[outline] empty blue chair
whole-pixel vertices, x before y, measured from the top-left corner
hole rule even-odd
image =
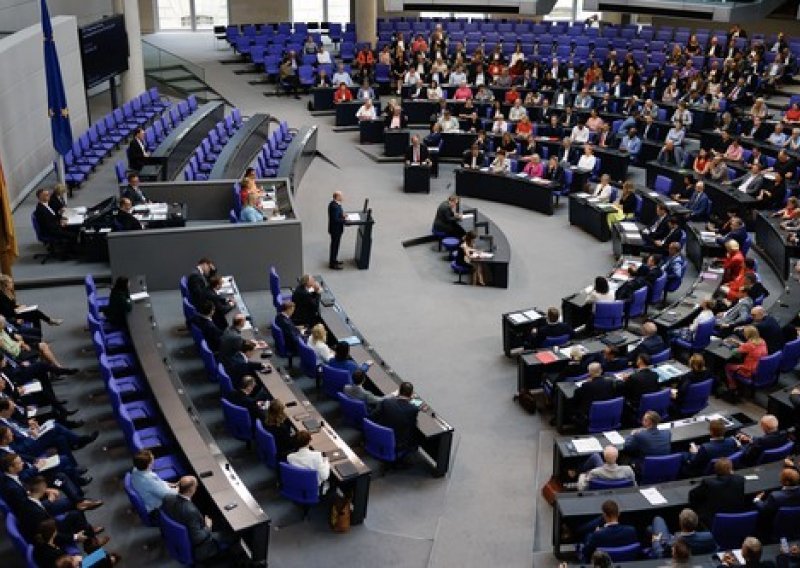
[[[541,347],[544,348],[556,346],[561,346],[567,343],[571,338],[570,334],[565,334],[561,336],[548,337],[541,343]]]
[[[785,506],[779,508],[772,522],[774,540],[777,541],[784,537],[790,540],[795,540],[800,538],[800,507],[791,507]]]
[[[717,513],[712,523],[711,531],[720,549],[725,550],[740,549],[744,539],[755,534],[759,513],[756,511],[741,513]]]
[[[282,330],[281,330],[273,320],[270,325],[271,332],[274,342],[275,350],[279,356],[288,359],[288,367],[292,368],[292,361],[294,353],[290,352],[286,344]]]
[[[218,380],[217,371],[218,367],[216,359],[204,339],[200,344],[200,352],[208,378],[212,382],[217,382]]]
[[[249,412],[247,409],[234,404],[222,398],[222,405],[226,428],[231,435],[235,438],[246,443],[248,449],[254,437],[253,430],[253,422]]]
[[[647,301],[648,289],[645,285],[634,292],[631,302],[627,304],[626,319],[628,321],[632,318],[643,316],[647,313]]]
[[[637,422],[640,422],[645,412],[650,411],[654,411],[658,413],[663,421],[669,417],[669,411],[671,400],[671,390],[667,388],[653,393],[649,393],[642,395],[639,406],[637,416]]]
[[[594,479],[594,478],[589,481],[587,486],[587,490],[607,490],[624,488],[633,486],[634,484],[633,480],[626,479],[616,480]]]
[[[337,398],[337,394],[342,391],[345,385],[352,383],[350,371],[335,368],[323,363],[322,368],[322,387],[327,396],[333,399]]]
[[[140,497],[138,493],[132,486],[130,472],[126,472],[124,479],[124,488],[132,506],[139,516],[143,525],[150,527],[156,526],[148,512],[141,497]]]
[[[794,446],[794,442],[790,441],[785,444],[776,448],[764,450],[759,457],[755,465],[760,465],[780,461],[792,454]]]
[[[786,373],[794,371],[800,358],[800,338],[798,338],[785,344],[782,350],[782,355],[780,367],[780,373]]]
[[[370,455],[383,462],[390,463],[394,463],[403,457],[406,453],[398,453],[396,446],[394,431],[390,428],[379,425],[368,418],[364,418],[363,423],[365,442],[365,449]]]
[[[691,416],[703,410],[708,405],[708,401],[713,387],[713,379],[708,379],[704,381],[692,384],[688,388],[687,393],[678,410],[682,416]]]
[[[667,280],[666,274],[662,274],[661,276],[657,278],[650,289],[648,300],[648,304],[655,305],[660,303],[663,301]]]
[[[598,547],[598,549],[607,553],[613,562],[633,561],[638,559],[642,552],[640,543],[634,543],[629,545],[617,547]]]
[[[590,408],[588,419],[588,433],[595,433],[617,429],[620,427],[624,401],[623,396],[605,401],[597,401],[593,402]]]
[[[643,485],[651,485],[663,483],[676,480],[680,472],[683,462],[683,453],[680,452],[664,456],[649,456],[644,458],[642,465],[642,471],[640,483]],[[669,393],[669,389],[665,392]]]
[[[226,370],[222,363],[218,363],[217,368],[217,377],[219,381],[220,388],[220,392],[223,396],[229,393],[234,390],[232,380]]]
[[[171,557],[182,565],[191,566],[195,564],[193,548],[187,528],[174,520],[161,510],[159,517],[159,522],[163,538],[168,552]]]
[[[668,346],[667,348],[655,354],[651,355],[650,361],[652,365],[656,365],[664,362],[668,360],[671,356],[671,350]]]
[[[691,341],[678,337],[673,339],[672,344],[680,349],[686,350],[694,353],[703,351],[709,344],[714,330],[715,320],[712,318],[699,324]]]
[[[773,386],[778,380],[780,363],[782,355],[781,350],[761,358],[752,377],[746,377],[736,373],[735,376],[736,380],[744,385],[749,387],[754,390],[760,388],[767,388]]]
[[[256,448],[256,452],[259,458],[265,465],[271,469],[276,469],[278,464],[277,457],[277,446],[273,435],[268,431],[260,420],[256,421],[254,438]]]
[[[318,383],[320,376],[320,371],[317,359],[317,355],[313,348],[312,348],[303,342],[298,342],[298,348],[300,359],[300,368],[306,376],[313,379]]]
[[[280,493],[284,497],[303,507],[304,519],[308,512],[311,506],[319,503],[319,488],[316,470],[298,467],[281,461],[279,468],[281,483]]]
[[[658,193],[665,195],[669,195],[671,191],[672,187],[672,179],[666,176],[658,175],[657,174],[654,185],[654,190]]]
[[[341,405],[344,420],[347,424],[360,430],[363,428],[363,421],[368,415],[366,402],[353,398],[342,392],[338,392],[337,397]]]
[[[604,331],[620,330],[623,326],[624,316],[624,310],[625,304],[621,301],[612,301],[610,302],[596,302],[594,308],[594,313],[593,326],[595,330]]]
[[[280,283],[280,278],[274,266],[270,266],[269,273],[269,279],[270,289],[273,299],[273,304],[276,309],[280,309],[281,304],[286,301],[291,299],[292,291],[288,289],[285,293],[281,288]]]

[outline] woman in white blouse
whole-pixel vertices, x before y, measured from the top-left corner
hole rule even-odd
[[[592,194],[593,197],[597,197],[603,202],[610,202],[612,193],[614,189],[610,182],[610,176],[607,174],[603,174],[600,179],[600,182],[596,184],[594,192]]]
[[[586,303],[611,302],[615,300],[615,296],[613,291],[611,291],[608,281],[605,277],[597,276],[594,285],[587,293]]]
[[[496,156],[490,166],[490,171],[494,173],[508,173],[510,170],[510,161],[507,159],[505,150],[499,148],[496,153]]]
[[[375,108],[370,99],[366,99],[363,105],[357,110],[356,116],[359,121],[370,120],[376,119],[376,112]]]
[[[334,352],[327,344],[327,333],[325,327],[321,324],[315,324],[311,330],[311,334],[307,340],[308,344],[315,352],[319,361],[322,363],[326,363],[334,357]]]
[[[433,79],[430,86],[427,91],[427,96],[429,100],[436,101],[443,99],[443,92],[437,81]]]
[[[593,155],[593,147],[589,144],[584,144],[584,154],[580,158],[578,162],[577,167],[584,170],[591,171],[594,169],[596,162],[597,158]]]

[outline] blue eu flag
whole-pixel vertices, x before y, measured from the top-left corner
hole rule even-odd
[[[54,149],[62,156],[72,148],[72,136],[67,103],[56,47],[53,36],[53,32],[46,0],[41,0],[42,25],[44,40],[44,53],[46,77],[48,96],[48,112],[51,123],[52,136]]]

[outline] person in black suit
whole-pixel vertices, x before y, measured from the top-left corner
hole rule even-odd
[[[61,215],[63,210],[66,208],[67,204],[66,200],[67,190],[66,185],[59,183],[54,186],[50,196],[49,205],[52,210],[58,215]]]
[[[745,480],[743,476],[733,473],[733,466],[731,460],[726,457],[717,458],[714,468],[715,477],[704,477],[700,484],[689,491],[689,503],[691,508],[695,510],[706,527],[711,527],[714,516],[718,513],[735,513],[744,510],[747,505],[745,497]]]
[[[196,561],[205,561],[215,557],[228,548],[228,546],[221,536],[212,532],[212,522],[210,518],[203,515],[191,500],[197,489],[198,483],[196,478],[192,476],[183,476],[178,483],[178,493],[166,496],[161,506],[161,511],[174,521],[185,526],[188,532]]]
[[[658,333],[657,325],[652,321],[648,321],[643,324],[642,329],[643,338],[629,354],[628,358],[633,364],[640,353],[644,353],[650,356],[660,353],[667,348],[662,338]]]
[[[196,313],[190,323],[198,328],[207,344],[208,348],[216,354],[220,349],[220,345],[223,334],[223,330],[213,321],[214,309],[213,303],[205,299],[196,309]]]
[[[130,199],[124,197],[120,199],[118,211],[115,214],[113,223],[115,231],[123,231],[142,230],[143,227],[140,221],[131,213],[133,205]]]
[[[651,140],[656,141],[662,139],[660,131],[660,125],[654,123],[654,118],[648,114],[644,116],[644,122],[641,124],[637,124],[637,130],[641,132],[641,136],[642,140]]]
[[[138,172],[148,163],[147,159],[149,156],[145,146],[145,131],[142,127],[136,129],[134,136],[129,145],[126,153],[128,161],[128,169]]]
[[[265,420],[266,417],[264,401],[269,399],[264,391],[261,397],[253,396],[256,389],[256,381],[254,377],[250,375],[245,375],[240,382],[240,386],[229,393],[225,394],[223,398],[232,404],[247,409],[254,424],[256,420]]]
[[[737,434],[737,439],[741,444],[745,446],[744,453],[740,461],[746,467],[754,466],[765,450],[773,449],[785,445],[788,441],[787,434],[779,429],[779,422],[776,416],[770,414],[766,414],[760,419],[759,423],[764,435],[757,437],[751,437],[743,433]]]
[[[200,305],[205,298],[206,300],[207,291],[210,286],[210,277],[216,273],[216,268],[212,260],[206,257],[202,257],[197,263],[196,269],[187,277],[187,285],[190,302],[195,306]]]
[[[255,352],[256,346],[255,342],[248,340],[244,340],[240,350],[236,353],[223,365],[235,389],[241,388],[244,377],[260,372],[271,372],[271,368],[267,364],[252,360],[251,359]],[[261,385],[257,385],[259,392]]]
[[[724,421],[720,419],[715,419],[709,422],[709,426],[710,440],[702,444],[698,447],[693,441],[690,445],[688,458],[684,466],[684,474],[689,477],[703,475],[710,462],[721,457],[727,457],[734,453],[738,450],[738,445],[735,439],[731,437],[725,438],[726,427]]]
[[[565,137],[562,141],[562,143],[557,152],[556,155],[559,161],[562,166],[575,165],[577,162],[578,150],[572,147],[572,143],[570,137]]]
[[[541,327],[532,329],[531,332],[530,344],[532,348],[539,347],[547,338],[558,337],[566,335],[571,338],[573,332],[572,328],[561,320],[560,322],[560,311],[554,307],[550,307],[547,311],[545,324]]]
[[[137,173],[132,172],[127,175],[128,184],[122,191],[121,197],[130,199],[131,202],[135,205],[145,204],[151,202],[139,187],[139,177]]]
[[[669,209],[662,203],[658,203],[656,210],[656,219],[650,226],[645,229],[646,236],[651,243],[662,242],[669,232]]]
[[[619,524],[619,507],[615,501],[607,500],[602,505],[602,517],[594,523],[598,528],[590,532],[586,538],[582,552],[584,562],[591,562],[591,558],[597,548],[616,547],[634,544],[639,540],[634,526]]]
[[[741,555],[745,563],[743,568],[776,568],[776,563],[771,560],[761,560],[763,548],[760,540],[752,535],[744,539],[741,549]],[[717,568],[727,568],[737,566],[742,566],[731,552],[726,552],[723,556],[720,563]],[[793,554],[789,555],[779,554],[778,559],[780,567],[796,566],[796,556]]]
[[[767,495],[763,492],[759,493],[754,500],[755,505],[759,513],[759,534],[764,538],[771,538],[773,533],[773,524],[774,518],[779,509],[783,507],[795,507],[800,506],[800,474],[797,470],[790,468],[784,468],[780,474],[781,489],[772,491]]]
[[[321,287],[314,277],[308,274],[306,274],[301,277],[298,285],[293,292],[292,299],[295,305],[294,313],[291,318],[294,324],[310,327],[319,321],[319,308]]]
[[[634,418],[639,411],[642,395],[656,392],[660,390],[659,375],[650,367],[650,356],[646,353],[642,352],[637,356],[635,364],[636,371],[625,377],[621,388],[621,392]]]
[[[235,305],[234,301],[220,293],[223,285],[223,278],[217,274],[213,274],[208,279],[209,286],[205,289],[204,294],[203,301],[210,301],[214,307],[214,311],[212,317],[214,322],[220,329],[224,329],[228,327],[227,314],[234,309]]]
[[[565,183],[565,172],[563,167],[559,163],[558,156],[552,155],[548,160],[548,164],[543,173],[543,178],[552,181],[558,188],[563,188]]]
[[[394,431],[396,448],[398,452],[407,452],[415,450],[419,444],[416,435],[416,425],[417,417],[420,407],[412,403],[414,392],[412,383],[405,381],[400,385],[397,397],[388,397],[384,399],[380,407],[372,417],[380,425],[390,428]]]
[[[74,243],[76,239],[76,235],[66,230],[66,221],[61,219],[57,213],[50,206],[50,191],[46,188],[40,188],[36,190],[37,204],[34,213],[34,217],[44,238],[55,241],[65,245]]]
[[[663,254],[668,255],[669,253],[669,245],[674,242],[682,245],[681,243],[685,236],[684,230],[681,226],[681,220],[676,216],[670,216],[668,219],[668,231],[663,240],[653,240],[654,244],[658,247]]]
[[[295,305],[293,301],[283,302],[279,313],[276,316],[274,321],[277,327],[282,331],[285,345],[288,352],[294,354],[299,353],[299,349],[298,344],[304,341],[301,333],[293,322],[293,317],[295,309]]]
[[[447,200],[443,202],[438,206],[433,224],[433,231],[437,233],[442,233],[446,235],[462,239],[466,232],[458,221],[463,217],[458,211],[459,197],[453,194],[449,196]]]
[[[431,162],[429,156],[429,152],[427,146],[420,144],[420,139],[419,135],[415,134],[411,136],[411,143],[405,153],[405,165],[425,165],[430,166]]]
[[[223,332],[219,340],[218,360],[224,364],[234,356],[241,348],[244,339],[242,338],[241,331],[247,322],[246,316],[242,313],[238,313],[233,316],[231,324]]]
[[[329,262],[329,268],[336,270],[342,269],[343,265],[338,259],[339,246],[344,229],[345,219],[344,211],[341,204],[343,199],[343,195],[341,191],[334,191],[332,199],[328,206],[328,230],[330,237]]]
[[[765,342],[767,346],[769,355],[783,349],[785,342],[783,331],[780,325],[777,321],[774,316],[767,314],[763,306],[754,306],[751,310],[752,324],[758,331],[760,336]],[[736,327],[735,332],[744,342],[743,327]]]
[[[286,414],[284,403],[279,399],[273,399],[269,404],[264,422],[265,429],[273,436],[276,445],[277,461],[279,462],[286,461],[287,455],[297,449],[297,443],[295,439],[295,433],[291,421]]]
[[[594,402],[608,400],[615,397],[615,393],[614,382],[603,375],[603,368],[601,364],[597,362],[593,362],[588,365],[587,371],[589,376],[587,381],[582,384],[576,391],[573,399],[575,415],[575,422],[580,426],[585,426],[588,422],[588,417],[591,406]]]
[[[554,139],[562,139],[564,136],[564,129],[561,125],[559,121],[559,117],[555,114],[551,114],[547,120],[547,125],[543,129],[542,135],[547,136]]]
[[[469,169],[479,169],[484,166],[485,156],[477,144],[472,144],[471,148],[465,151],[462,156],[462,167]]]

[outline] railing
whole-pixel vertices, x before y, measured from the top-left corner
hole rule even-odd
[[[200,99],[206,100],[222,98],[206,84],[204,68],[184,58],[178,56],[143,39],[142,44],[142,50],[144,69],[146,77],[161,82],[182,94],[194,94]],[[191,83],[192,87],[185,84]],[[182,87],[180,83],[185,83]]]

